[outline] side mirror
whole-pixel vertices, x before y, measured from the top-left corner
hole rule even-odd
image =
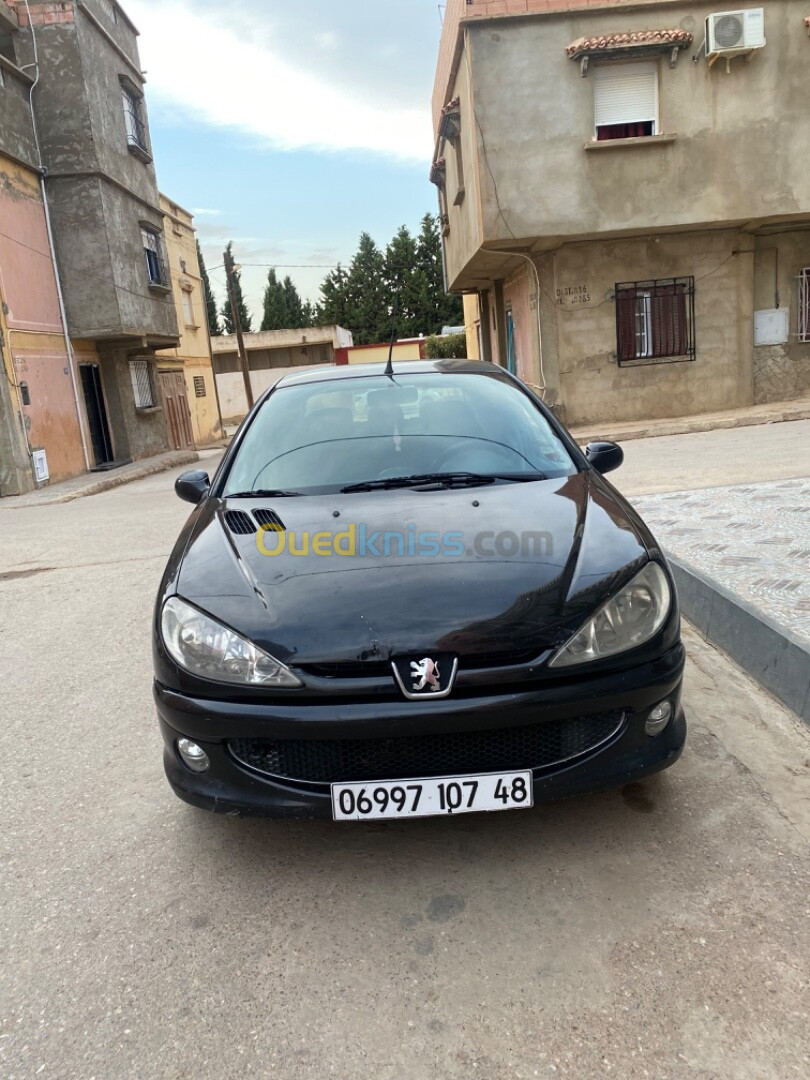
[[[175,483],[175,491],[179,498],[195,505],[199,504],[207,495],[210,487],[210,479],[206,472],[199,470],[194,470],[180,474]]]
[[[612,442],[596,442],[588,444],[585,451],[586,456],[590,464],[599,472],[603,474],[616,470],[624,463],[624,453],[621,447]]]

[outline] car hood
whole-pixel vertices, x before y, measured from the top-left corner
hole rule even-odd
[[[649,536],[639,518],[607,482],[593,471],[535,483],[509,483],[459,490],[415,491],[410,489],[347,495],[324,495],[268,500],[209,500],[200,508],[175,581],[176,592],[236,630],[282,661],[296,665],[378,661],[402,653],[453,652],[484,663],[521,655],[530,658],[564,642],[584,620],[647,560]],[[231,511],[249,514],[259,509],[276,511],[285,532],[234,532]],[[323,532],[337,535],[342,554],[291,554]]]

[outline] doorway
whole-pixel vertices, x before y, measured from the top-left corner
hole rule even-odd
[[[195,448],[189,404],[184,376],[182,372],[172,370],[168,371],[159,371],[159,378],[164,401],[168,435],[171,448],[175,450],[191,450]]]
[[[103,468],[113,462],[114,456],[102,386],[99,366],[94,364],[80,364],[80,371],[89,429],[96,468]]]

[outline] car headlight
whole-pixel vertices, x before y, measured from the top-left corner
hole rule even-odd
[[[666,576],[658,563],[650,562],[626,585],[588,620],[582,627],[556,654],[548,666],[558,668],[594,661],[630,650],[648,641],[661,629],[670,611],[672,599],[671,590]]]
[[[220,682],[291,688],[299,687],[303,684],[285,665],[203,612],[177,597],[170,597],[164,605],[161,617],[161,632],[166,649],[178,665],[195,675]]]

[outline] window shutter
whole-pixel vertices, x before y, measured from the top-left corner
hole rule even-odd
[[[617,339],[618,357],[620,361],[626,361],[634,359],[636,355],[636,304],[634,292],[624,292],[618,294],[616,299],[617,309]]]
[[[657,89],[658,73],[656,63],[632,63],[626,64],[599,66],[594,69],[595,105],[595,124],[597,128],[604,126],[648,122],[657,125]]]

